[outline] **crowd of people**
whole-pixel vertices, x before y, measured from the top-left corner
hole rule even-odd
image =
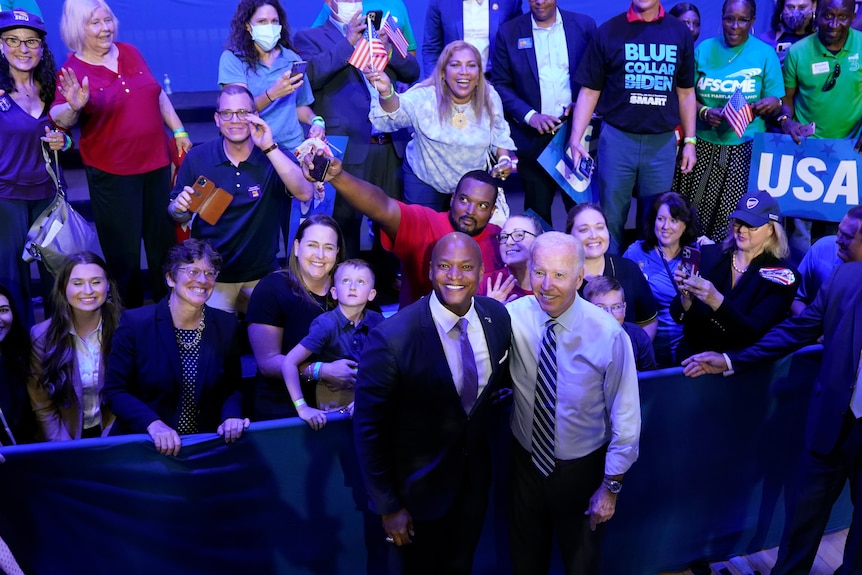
[[[146,432],[163,455],[178,455],[184,434],[217,433],[228,442],[238,441],[251,422],[297,416],[319,431],[333,409],[354,417],[355,451],[341,462],[364,478],[363,513],[382,516],[382,526],[366,521],[366,539],[392,543],[369,551],[369,573],[469,573],[487,507],[492,414],[511,408],[512,565],[515,573],[547,573],[555,533],[567,573],[598,573],[600,524],[612,519],[625,474],[637,458],[641,423],[636,372],[684,365],[686,374],[731,373],[825,336],[826,354],[843,358],[823,367],[823,398],[813,405],[812,439],[800,473],[800,493],[817,492],[819,507],[802,500],[790,515],[775,574],[807,571],[826,520],[821,511],[849,477],[862,507],[862,403],[859,337],[847,337],[861,308],[862,208],[852,207],[831,236],[811,245],[811,221],[785,222],[778,201],[765,191],[748,191],[754,134],[771,131],[801,138],[855,139],[862,116],[861,33],[853,29],[854,0],[778,0],[768,31],[754,37],[755,0],[723,0],[719,35],[697,42],[703,26],[697,5],[682,3],[667,9],[656,0],[633,0],[626,11],[605,22],[559,8],[555,0],[529,0],[526,14],[516,2],[429,1],[420,68],[408,12],[401,0],[327,1],[316,26],[293,33],[280,0],[239,0],[218,66],[217,139],[193,144],[173,105],[136,47],[118,40],[118,19],[105,0],[65,0],[59,19],[62,40],[71,52],[64,65],[55,65],[43,17],[31,9],[0,10],[0,224],[6,237],[0,250],[0,445]],[[36,324],[28,266],[20,258],[28,228],[54,197],[55,185],[44,168],[51,151],[67,151],[76,125],[101,253],[70,255],[54,277],[42,270],[46,320]],[[596,187],[598,203],[574,204],[538,160],[558,130],[566,130],[570,159]],[[291,238],[287,231],[291,198],[309,202],[325,183],[337,192],[332,213],[305,216]],[[386,320],[374,308],[378,285],[394,279],[385,252],[396,255],[401,277],[398,313]],[[340,160],[325,146],[295,158],[299,146],[338,134],[349,142]],[[199,199],[206,184],[230,197],[218,215],[204,216]],[[726,103],[738,93],[750,107],[751,121],[741,129],[726,115]],[[359,259],[361,219],[372,222],[376,245],[369,262]],[[841,574],[862,570],[862,545],[848,539]],[[516,180],[523,188],[525,213],[509,213],[503,193]],[[563,232],[555,231],[551,206],[558,189],[568,213]],[[258,370],[253,383],[242,386],[241,354],[252,353]],[[602,119],[596,154],[591,157],[585,134],[595,114]],[[379,8],[392,19],[372,34],[367,11]],[[637,198],[637,241],[624,232],[632,201]],[[382,55],[356,64],[355,52],[377,42]],[[139,251],[143,239],[151,287],[142,289]],[[283,270],[277,259],[280,232],[289,250]],[[175,225],[191,225],[191,238],[177,243]],[[842,417],[823,424],[827,407]],[[172,186],[170,165],[182,158]],[[828,474],[829,493],[816,490]]]

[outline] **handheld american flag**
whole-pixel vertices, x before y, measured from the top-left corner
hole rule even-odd
[[[738,137],[742,137],[747,127],[754,119],[751,107],[738,86],[721,112],[731,126]]]
[[[381,31],[385,32],[391,43],[402,57],[403,58],[407,58],[408,48],[408,43],[403,33],[397,24],[394,17],[388,12],[384,17],[381,26]]]
[[[347,62],[361,71],[370,65],[377,70],[382,70],[388,65],[389,59],[388,53],[369,17],[366,22],[367,26],[362,36],[357,42],[353,53]]]

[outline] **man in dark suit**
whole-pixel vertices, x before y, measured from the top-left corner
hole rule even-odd
[[[371,89],[360,71],[348,63],[357,42],[367,27],[360,12],[345,20],[344,15],[339,16],[339,7],[353,3],[325,0],[333,15],[321,26],[296,32],[294,40],[298,53],[308,62],[306,74],[313,90],[315,111],[325,119],[327,134],[348,136],[348,144],[343,161],[349,171],[380,187],[391,197],[400,199],[403,189],[401,166],[405,147],[409,137],[406,130],[390,133],[372,133],[372,127],[368,118],[371,102]],[[361,215],[338,195],[336,199],[333,216],[342,228],[350,257],[358,257]],[[397,50],[390,50],[391,56],[385,71],[393,81],[411,84],[419,78],[419,64],[414,56],[401,57]],[[381,33],[381,39],[389,49],[386,33]]]
[[[592,17],[571,12],[558,10],[556,0],[530,0],[530,13],[520,16],[501,26],[495,43],[494,66],[491,79],[502,100],[505,113],[512,129],[512,135],[518,149],[519,163],[518,168],[525,192],[525,209],[532,209],[549,224],[553,224],[551,208],[557,185],[551,176],[538,164],[537,159],[562,124],[561,117],[569,108],[581,87],[574,81],[576,69],[596,28],[596,24]],[[567,211],[576,203],[566,194],[562,196]]]
[[[686,375],[692,376],[744,370],[761,362],[773,360],[804,346],[815,343],[820,335],[824,335],[823,359],[810,403],[806,429],[806,447],[800,466],[797,496],[790,503],[785,527],[773,575],[806,574],[810,572],[833,505],[849,477],[854,507],[853,519],[845,546],[843,564],[835,573],[841,575],[862,572],[862,389],[862,374],[859,369],[862,350],[862,262],[849,262],[837,267],[827,282],[819,291],[813,303],[800,315],[789,319],[776,326],[755,345],[741,352],[722,354],[707,352],[695,355],[683,361]]]
[[[434,69],[438,59],[445,46],[454,40],[463,40],[475,46],[482,57],[482,67],[487,75],[493,68],[494,43],[500,25],[522,14],[521,0],[429,0],[426,15],[422,48],[422,63],[424,75],[429,75]]]
[[[381,515],[385,534],[391,543],[390,566],[393,573],[440,575],[469,575],[483,524],[491,478],[490,425],[497,388],[507,373],[508,346],[511,331],[509,318],[503,306],[494,300],[474,296],[483,272],[479,245],[465,233],[453,232],[440,239],[433,250],[430,271],[434,292],[400,311],[369,334],[359,366],[354,415],[356,448],[374,511]]]

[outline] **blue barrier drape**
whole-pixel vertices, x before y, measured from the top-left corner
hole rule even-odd
[[[237,444],[227,445],[214,435],[188,436],[177,458],[158,455],[146,435],[2,448],[8,462],[0,467],[0,532],[29,575],[119,574],[355,574],[365,572],[362,514],[357,510],[356,477],[345,477],[339,460],[351,446],[350,423],[337,415],[318,433],[299,420],[256,423]],[[640,382],[643,416],[640,459],[627,475],[614,518],[608,524],[603,546],[604,573],[642,575],[681,568],[698,558],[717,560],[777,545],[784,517],[784,500],[789,494],[802,441],[807,398],[821,357],[817,349],[805,351],[749,374],[685,379],[677,369],[643,375]],[[507,574],[505,487],[505,449],[509,446],[505,419],[501,417],[497,484],[492,492],[488,521],[476,560],[475,573]],[[833,513],[830,529],[849,525],[851,508],[846,491]]]

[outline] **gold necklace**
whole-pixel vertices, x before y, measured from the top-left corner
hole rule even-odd
[[[202,308],[201,318],[198,326],[195,331],[195,339],[191,342],[187,343],[182,340],[179,333],[175,332],[176,339],[179,346],[187,351],[191,350],[198,346],[202,339],[202,333],[205,327],[205,308]],[[180,328],[175,328],[179,330]]]

